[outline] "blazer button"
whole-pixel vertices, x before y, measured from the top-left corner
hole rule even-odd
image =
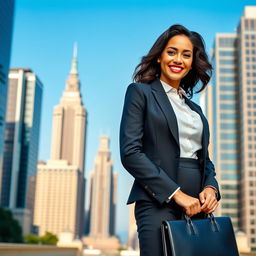
[[[147,189],[148,187],[148,185],[145,185],[144,188]]]
[[[152,193],[153,196],[155,196],[155,193]]]

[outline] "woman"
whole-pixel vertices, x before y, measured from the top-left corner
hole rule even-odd
[[[135,83],[130,84],[126,93],[120,130],[120,150],[122,163],[125,168],[135,179],[127,204],[135,202],[135,216],[139,235],[140,249],[141,256],[163,256],[160,227],[163,220],[172,220],[181,219],[183,212],[194,218],[211,213],[216,209],[220,198],[218,184],[215,178],[214,166],[208,156],[209,132],[208,124],[199,105],[191,101],[188,97],[192,97],[195,86],[200,81],[202,85],[198,92],[202,91],[209,81],[212,67],[208,61],[202,37],[198,33],[190,31],[181,25],[173,25],[158,38],[147,55],[143,57],[141,63],[137,66],[134,76]]]

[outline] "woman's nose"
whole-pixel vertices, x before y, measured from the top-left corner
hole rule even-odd
[[[174,59],[175,63],[179,63],[179,65],[182,61],[181,56],[182,55],[176,54]]]

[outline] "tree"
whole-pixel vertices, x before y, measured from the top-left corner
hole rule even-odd
[[[40,237],[38,237],[38,236],[31,233],[29,234],[24,237],[25,241],[25,243],[32,244],[39,244],[40,242]]]
[[[49,232],[46,232],[44,236],[39,237],[39,236],[33,234],[29,234],[25,236],[25,242],[31,244],[37,244],[52,245],[56,245],[58,241],[58,240],[57,236]]]
[[[0,242],[17,243],[22,243],[23,241],[22,233],[22,229],[17,220],[14,219],[11,211],[0,207]]]
[[[40,237],[40,240],[42,244],[55,245],[57,244],[58,240],[57,236],[49,232],[46,232],[44,236]]]

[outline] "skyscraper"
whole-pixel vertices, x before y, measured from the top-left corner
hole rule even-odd
[[[85,211],[84,207],[85,187],[84,169],[87,119],[87,112],[83,105],[80,89],[80,84],[77,67],[77,48],[75,44],[70,73],[66,83],[66,87],[64,91],[59,105],[54,107],[52,133],[51,157],[46,164],[39,164],[38,169],[36,183],[35,208],[34,224],[39,227],[39,234],[42,235],[47,231],[52,232],[58,235],[62,232],[67,230],[73,233],[74,237],[83,235],[84,229],[84,217]]]
[[[255,179],[256,175],[256,114],[256,6],[245,7],[244,13],[240,20],[237,31],[237,45],[238,53],[237,57],[238,83],[239,128],[239,138],[240,143],[239,148],[239,152],[241,167],[241,181],[240,185],[241,189],[241,226],[244,232],[248,235],[251,247],[256,247],[256,183]]]
[[[90,225],[89,238],[84,239],[85,244],[90,245],[98,249],[118,248],[119,244],[116,238],[114,237],[115,233],[115,221],[116,205],[117,201],[116,197],[117,187],[117,174],[113,173],[113,164],[110,153],[109,144],[109,136],[100,136],[100,143],[98,153],[95,159],[93,171],[90,174],[90,209],[89,207]]]
[[[208,106],[206,112],[213,117],[210,125],[213,129],[213,158],[215,163],[222,196],[222,198],[219,211],[221,215],[231,215],[234,226],[236,230],[240,229],[248,235],[251,247],[256,247],[256,203],[255,199],[256,193],[256,185],[255,181],[256,173],[255,169],[256,163],[255,159],[256,155],[256,138],[255,134],[256,130],[256,6],[246,6],[243,15],[240,20],[236,33],[217,34],[215,39],[213,55],[214,73],[212,81],[213,86],[211,90],[206,93]],[[212,107],[211,105],[209,100],[212,100]]]
[[[239,111],[237,98],[238,94],[237,70],[237,59],[236,34],[217,34],[215,39],[214,50],[212,58],[215,72],[212,81],[213,85],[212,100],[213,105],[209,104],[208,108],[212,108],[213,114],[212,122],[213,126],[213,131],[212,136],[214,139],[213,154],[213,158],[216,165],[217,175],[218,180],[219,180],[222,198],[220,206],[218,210],[221,215],[231,215],[235,231],[239,229],[239,189],[238,191],[240,176],[240,157],[238,153],[239,149],[239,140],[238,135],[239,133],[238,118]]]
[[[12,209],[15,216],[21,223],[24,233],[30,232],[32,222],[34,195],[34,181],[37,167],[37,163],[39,136],[41,113],[41,109],[43,86],[37,75],[29,69],[11,69],[9,75],[9,80],[7,104],[6,124],[4,146],[3,171],[1,186],[1,205]]]
[[[4,129],[6,110],[7,89],[8,87],[8,77],[10,58],[11,50],[12,34],[13,28],[14,6],[14,0],[10,0],[8,1],[4,0],[0,0],[0,43],[1,41],[0,48],[0,53],[1,51],[0,58],[0,199],[1,197],[1,190],[2,170],[3,158],[4,136]]]

